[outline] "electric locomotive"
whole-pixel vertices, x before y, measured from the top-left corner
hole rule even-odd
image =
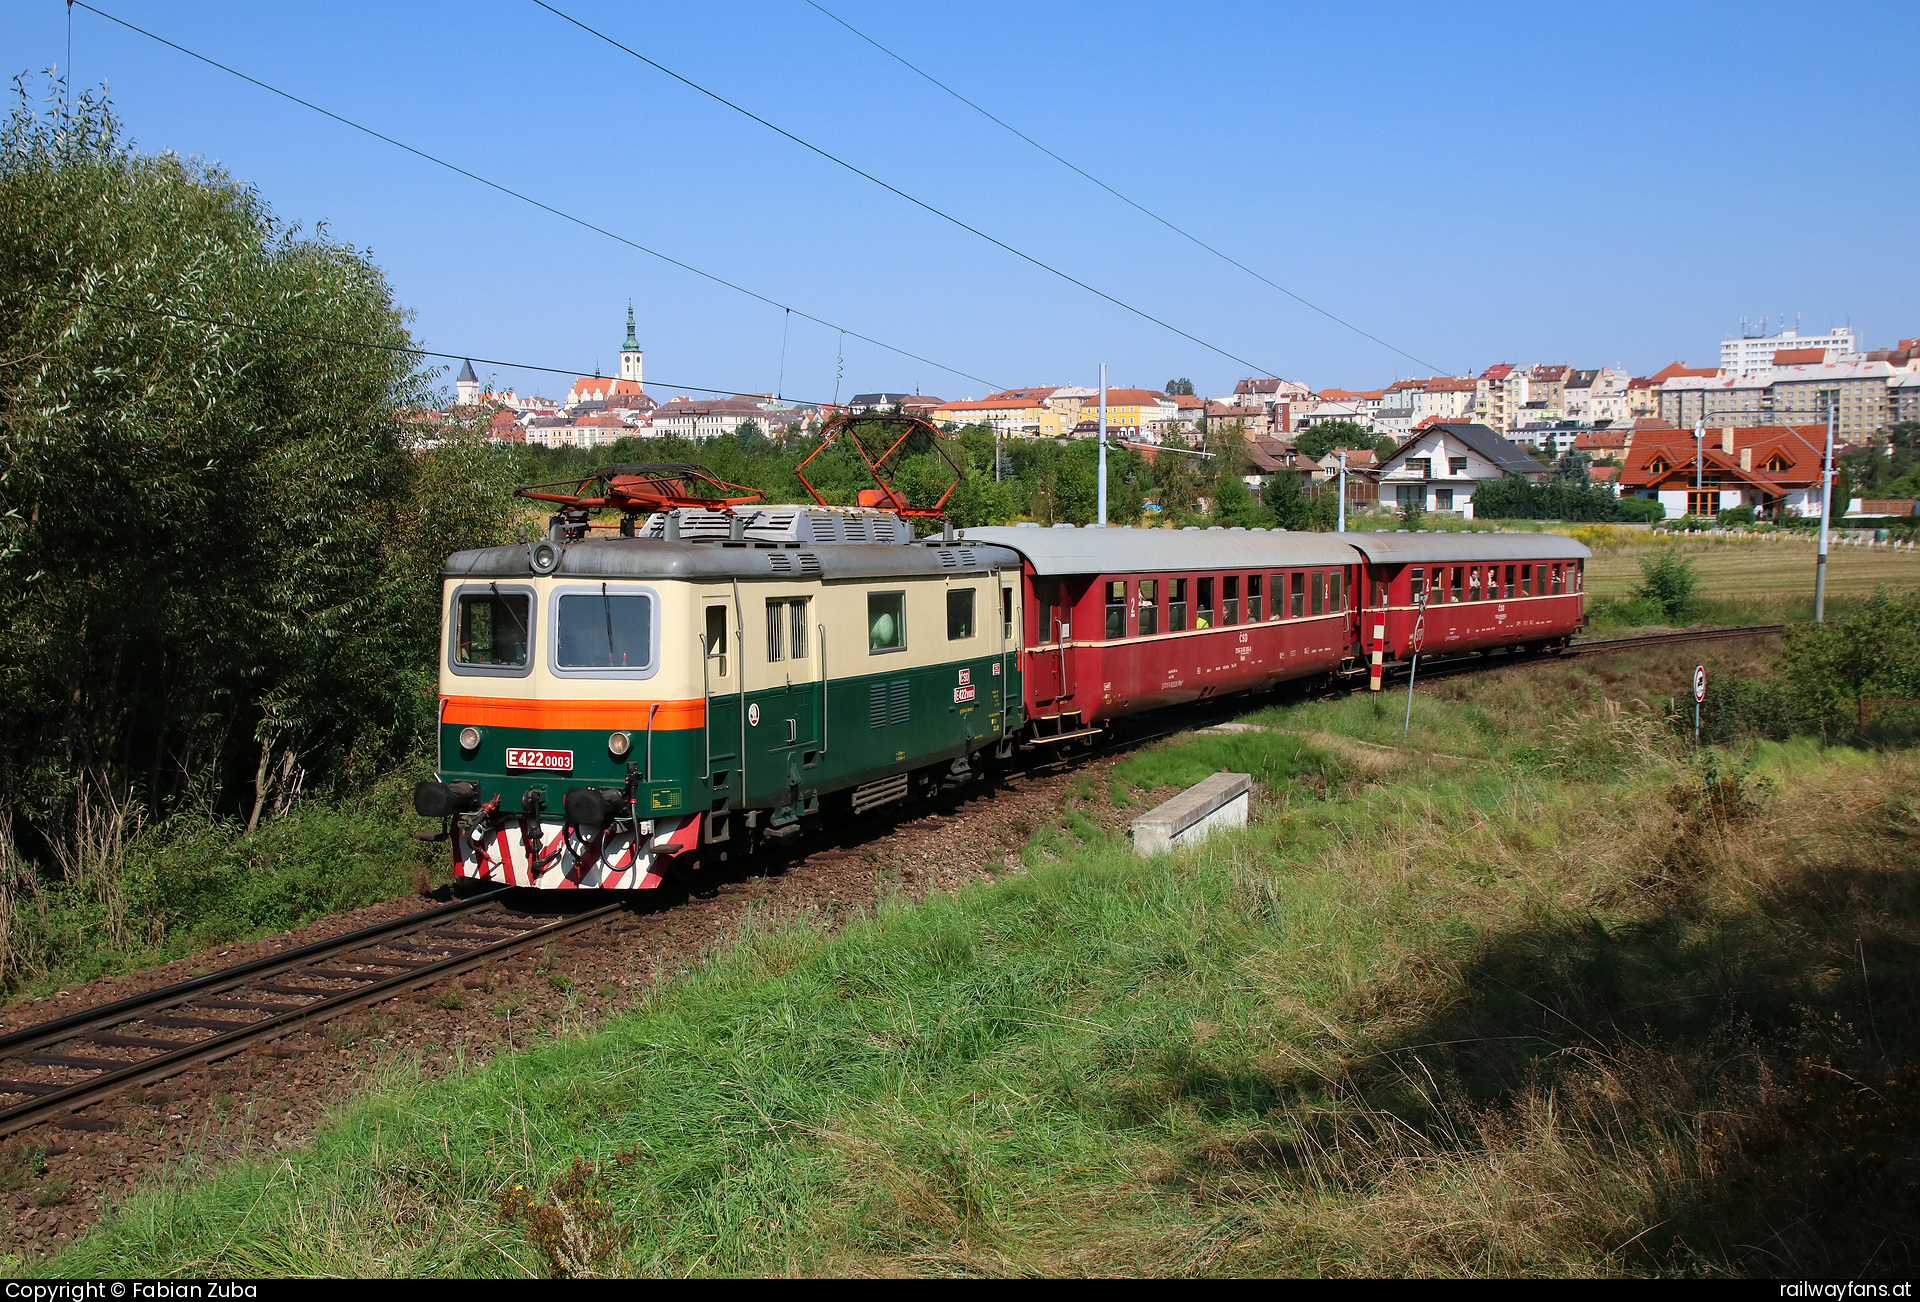
[[[838,806],[858,813],[935,782],[967,780],[1025,724],[1010,630],[1019,613],[1017,553],[987,544],[915,545],[910,523],[891,511],[824,507],[678,508],[651,514],[626,537],[565,536],[454,554],[444,568],[438,776],[416,790],[416,811],[443,820],[461,877],[539,888],[647,888],[659,886],[667,860],[692,852],[722,858]]]

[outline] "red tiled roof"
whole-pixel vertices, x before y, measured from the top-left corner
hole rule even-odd
[[[1515,368],[1509,364],[1496,364],[1487,368],[1480,378],[1490,380],[1502,380],[1512,374]]]
[[[1165,395],[1153,390],[1109,388],[1106,392],[1108,406],[1158,406],[1164,399]],[[1099,402],[1097,394],[1092,398],[1085,400],[1083,405],[1094,406]]]
[[[1824,348],[1777,349],[1772,358],[1772,364],[1776,366],[1818,363],[1825,361],[1826,352]]]
[[[1651,377],[1652,382],[1658,383],[1668,379],[1686,377],[1713,377],[1719,374],[1719,368],[1690,368],[1679,362],[1673,362]]]

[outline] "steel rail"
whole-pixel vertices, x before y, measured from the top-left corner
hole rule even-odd
[[[127,1089],[165,1079],[197,1064],[225,1057],[256,1044],[302,1031],[358,1008],[383,1001],[592,922],[627,906],[625,899],[541,923],[531,915],[511,914],[513,922],[534,922],[510,935],[469,947],[467,935],[436,943],[431,951],[456,950],[440,960],[360,959],[363,966],[403,968],[392,975],[313,971],[318,980],[356,980],[360,984],[345,990],[278,986],[268,993],[315,996],[313,1001],[225,1030],[203,1040],[181,1044],[84,1080],[49,1084],[50,1088],[0,1112],[0,1136],[81,1108]],[[398,937],[430,932],[441,924],[472,915],[484,906],[499,908],[505,888],[459,903],[411,915],[343,936],[28,1028],[0,1039],[0,1052],[8,1061],[61,1041],[92,1039],[106,1028],[148,1020],[148,1016],[286,972],[298,975],[299,970],[355,949],[391,944]],[[6,1085],[41,1084],[8,1080]],[[170,1043],[155,1038],[156,1048]]]

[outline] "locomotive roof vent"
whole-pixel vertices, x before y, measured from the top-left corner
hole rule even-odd
[[[911,522],[889,511],[848,508],[782,506],[762,509],[711,510],[684,508],[649,515],[637,536],[654,540],[674,536],[668,523],[677,526],[677,537],[683,541],[749,541],[765,544],[817,545],[824,544],[903,544],[914,540]]]

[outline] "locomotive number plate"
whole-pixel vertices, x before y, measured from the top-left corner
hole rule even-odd
[[[546,771],[570,771],[573,767],[573,755],[572,751],[520,748],[507,748],[505,755],[506,767],[513,768]]]

